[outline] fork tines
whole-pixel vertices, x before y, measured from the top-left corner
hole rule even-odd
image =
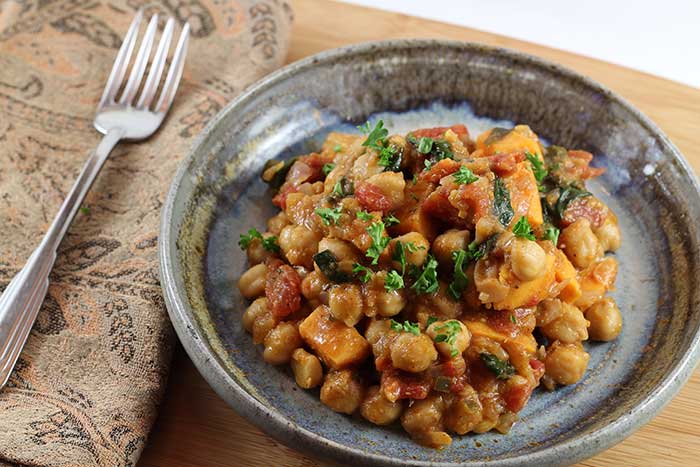
[[[182,75],[189,36],[189,24],[185,23],[176,46],[167,74],[156,104],[152,106],[161,82],[173,34],[175,22],[172,17],[168,19],[152,60],[148,74],[137,101],[136,98],[149,62],[158,26],[158,14],[153,15],[149,21],[140,46],[133,63],[126,84],[123,84],[137,40],[139,30],[143,17],[143,11],[139,10],[128,29],[116,58],[99,104],[98,108],[115,104],[142,109],[150,109],[156,112],[166,112],[172,103]],[[123,90],[119,93],[123,85]]]

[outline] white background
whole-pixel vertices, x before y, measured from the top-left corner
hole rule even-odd
[[[585,55],[650,73],[700,88],[700,0],[465,0],[342,0],[347,2],[465,26]]]

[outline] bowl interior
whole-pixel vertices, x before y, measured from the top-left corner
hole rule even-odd
[[[699,217],[700,201],[695,181],[673,146],[643,117],[607,91],[578,76],[521,55],[472,45],[426,42],[407,42],[378,46],[364,46],[306,62],[276,74],[233,103],[213,122],[194,148],[173,189],[164,225],[166,298],[177,330],[192,358],[217,391],[235,407],[287,442],[331,455],[399,464],[503,462],[517,464],[525,459],[550,464],[573,462],[615,443],[651,417],[677,389],[694,365],[699,322],[697,278],[698,230],[691,220]],[[259,175],[266,160],[316,150],[330,130],[357,132],[355,124],[382,118],[392,134],[422,127],[465,123],[473,136],[486,128],[524,123],[549,142],[594,152],[594,165],[607,168],[606,174],[591,184],[591,190],[611,207],[619,218],[624,243],[616,255],[620,265],[614,297],[623,312],[623,332],[615,342],[586,345],[592,359],[583,382],[550,393],[538,388],[509,435],[488,434],[454,437],[452,446],[439,452],[417,446],[397,427],[385,428],[332,412],[320,403],[317,392],[298,389],[288,370],[263,363],[261,350],[242,329],[239,317],[247,305],[236,289],[237,278],[247,268],[245,255],[237,246],[238,236],[252,226],[262,230],[275,209]]]

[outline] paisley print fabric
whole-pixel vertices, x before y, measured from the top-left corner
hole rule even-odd
[[[89,151],[95,147],[101,136],[92,127],[93,114],[121,40],[137,9],[143,8],[147,16],[159,12],[162,29],[168,16],[191,23],[192,33],[184,77],[174,105],[160,132],[143,144],[120,144],[107,162],[61,246],[41,312],[7,387],[0,391],[0,464],[54,466],[134,466],[143,448],[166,383],[174,336],[165,311],[159,283],[156,252],[160,209],[175,169],[201,128],[242,88],[284,63],[292,17],[288,4],[274,0],[0,0],[0,290],[4,289],[38,243],[76,177]]]

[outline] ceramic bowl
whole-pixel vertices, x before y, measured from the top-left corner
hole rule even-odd
[[[698,265],[700,202],[698,183],[678,150],[650,120],[609,90],[569,70],[521,53],[466,43],[410,40],[363,44],[326,52],[291,65],[265,78],[229,104],[203,131],[176,176],[163,209],[160,248],[162,283],[171,320],[184,347],[204,377],[223,399],[257,426],[292,447],[349,464],[394,466],[561,465],[584,459],[620,441],[649,420],[673,397],[690,375],[698,359],[700,276]],[[549,142],[593,152],[595,165],[608,169],[590,188],[618,214],[624,243],[617,253],[620,265],[615,296],[624,316],[623,334],[613,343],[586,344],[592,359],[582,382],[550,392],[538,388],[508,436],[492,433],[454,437],[452,445],[440,451],[418,446],[398,427],[377,427],[359,418],[335,413],[320,403],[317,392],[298,389],[288,369],[268,365],[241,326],[239,318],[247,305],[235,286],[247,263],[237,245],[238,235],[251,227],[264,229],[266,219],[274,212],[270,195],[259,176],[266,160],[313,151],[330,130],[356,131],[356,124],[382,118],[393,133],[421,127],[466,123],[473,135],[497,122],[501,127],[523,122]]]

